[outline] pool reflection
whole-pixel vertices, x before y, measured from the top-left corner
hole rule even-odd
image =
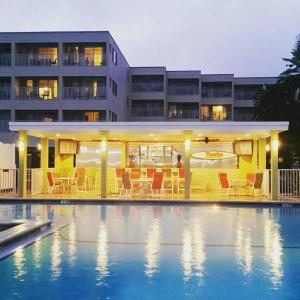
[[[98,273],[97,281],[99,285],[100,284],[102,283],[102,279],[108,275],[108,253],[109,249],[108,244],[108,233],[107,226],[102,220],[99,225],[98,234],[97,244],[96,263],[96,270]]]
[[[61,274],[61,258],[62,254],[61,247],[61,240],[60,236],[59,231],[55,231],[53,234],[53,240],[51,250],[51,280],[57,280]]]

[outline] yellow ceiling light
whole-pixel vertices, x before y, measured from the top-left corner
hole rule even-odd
[[[41,143],[38,143],[37,148],[39,151],[43,148],[42,147]]]

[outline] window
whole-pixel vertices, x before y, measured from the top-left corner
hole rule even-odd
[[[168,94],[171,95],[195,95],[199,94],[199,79],[195,79],[191,78],[192,79],[169,79],[168,82]]]
[[[65,110],[67,111],[63,111],[63,117],[64,121],[68,121],[73,122],[71,121],[78,122],[94,122],[105,121],[106,119],[106,112],[105,110],[97,111],[83,111],[77,110],[79,111],[69,110]]]
[[[218,121],[227,120],[231,120],[231,105],[204,105],[206,106],[202,106],[201,109],[202,120],[220,120]]]
[[[85,57],[85,65],[94,66],[99,66],[103,65],[103,48],[101,47],[87,47],[84,49]]]
[[[131,88],[132,92],[163,92],[164,90],[164,76],[162,75],[133,75],[132,78],[132,84]]]
[[[234,88],[234,96],[235,100],[254,100],[256,95],[263,87],[262,85],[236,85]]]
[[[116,96],[117,96],[118,93],[117,88],[118,90],[117,84],[114,80],[113,81],[111,77],[110,79],[110,87],[113,95]]]
[[[162,100],[132,100],[132,117],[163,117],[164,115],[164,101]]]
[[[57,121],[58,117],[58,112],[56,111],[37,111],[26,110],[22,111],[16,111],[16,117],[15,115],[16,121],[35,121],[42,122],[40,121],[48,122]]]
[[[237,121],[251,121],[253,116],[254,108],[250,107],[235,107],[234,110],[234,120]]]
[[[188,103],[182,102],[184,103],[169,103],[168,106],[168,118],[171,119],[198,119],[199,117],[199,104],[197,103]]]
[[[201,86],[202,87],[202,91],[201,93],[203,98],[221,98],[232,97],[232,82],[203,82]]]
[[[112,60],[115,65],[117,65],[117,53],[113,47],[112,49]]]

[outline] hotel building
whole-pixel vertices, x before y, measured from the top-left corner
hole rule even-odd
[[[117,142],[123,142],[119,130],[126,129],[126,156],[121,158],[124,168],[128,163],[128,153],[136,151],[141,155],[142,148],[138,150],[130,148],[129,142],[135,143],[140,140],[146,144],[157,139],[170,144],[166,139],[174,134],[172,142],[177,143],[182,140],[177,138],[178,134],[184,132],[183,141],[188,135],[191,139],[205,142],[222,141],[231,143],[244,138],[252,129],[253,161],[248,164],[253,169],[265,169],[265,163],[262,158],[254,157],[262,147],[255,142],[269,137],[275,132],[274,139],[281,130],[286,130],[287,124],[273,124],[274,128],[268,124],[251,124],[255,94],[265,86],[276,82],[276,77],[236,77],[232,74],[202,74],[200,70],[182,71],[169,71],[164,67],[131,67],[108,31],[78,32],[22,32],[0,33],[0,141],[14,143],[18,137],[16,133],[20,132],[21,137],[27,134],[36,138],[41,137],[63,139],[73,139],[83,143],[88,135],[89,141],[98,139],[95,131],[101,132],[100,137],[105,135],[106,141],[111,141],[105,132],[107,128]],[[164,163],[170,167],[174,165],[174,156],[167,158],[157,158],[158,166]],[[142,136],[144,127],[149,137],[130,137],[131,130],[139,129]],[[166,153],[166,148],[159,150],[147,150],[147,158],[151,153]],[[101,180],[102,188],[101,196],[106,197],[107,193],[103,186],[107,182]],[[75,167],[80,160],[78,158],[69,163],[69,167]],[[55,169],[59,164],[57,158],[60,154],[55,152]],[[34,141],[29,137],[27,147],[34,146]],[[229,168],[238,165],[237,161],[225,165]],[[230,136],[226,137],[225,128],[231,129]],[[188,177],[185,187],[190,186],[192,179]],[[159,133],[161,129],[161,135],[155,138],[152,133]],[[183,146],[181,150],[183,154],[186,150]],[[102,180],[105,170],[102,168]],[[227,147],[220,147],[226,152]],[[186,192],[186,199],[191,195]],[[142,157],[138,159],[142,165]],[[239,165],[243,164],[239,157]],[[152,162],[156,161],[153,154]],[[135,124],[135,128],[129,127]],[[165,133],[170,130],[170,134]]]

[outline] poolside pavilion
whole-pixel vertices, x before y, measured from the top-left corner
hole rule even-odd
[[[122,168],[129,172],[132,167],[143,170],[147,173],[148,168],[154,168],[159,172],[164,169],[171,169],[172,176],[171,185],[165,196],[172,198],[177,195],[184,199],[213,198],[220,192],[220,173],[225,173],[229,181],[237,183],[232,193],[239,198],[246,197],[254,198],[263,197],[274,200],[278,200],[278,133],[288,130],[288,122],[112,122],[94,123],[72,122],[55,122],[51,123],[41,122],[10,122],[10,130],[19,133],[19,156],[18,197],[28,197],[27,145],[29,137],[35,137],[40,139],[41,164],[39,172],[35,176],[31,173],[31,193],[45,198],[50,197],[48,171],[49,141],[53,139],[55,146],[55,167],[52,172],[60,170],[62,178],[79,168],[94,174],[92,192],[86,191],[71,190],[62,197],[74,197],[74,192],[80,197],[87,198],[91,195],[100,199],[116,197],[122,197],[119,192],[122,187],[122,177],[119,183],[116,177],[116,170]],[[258,193],[243,187],[249,183],[249,175],[258,173],[263,174],[263,182]],[[177,169],[178,153],[182,158],[181,163],[184,170],[184,179],[175,174],[177,182],[173,185],[173,174]],[[270,170],[266,170],[266,155],[268,151],[270,158],[271,166]],[[57,197],[61,197],[58,192]]]

